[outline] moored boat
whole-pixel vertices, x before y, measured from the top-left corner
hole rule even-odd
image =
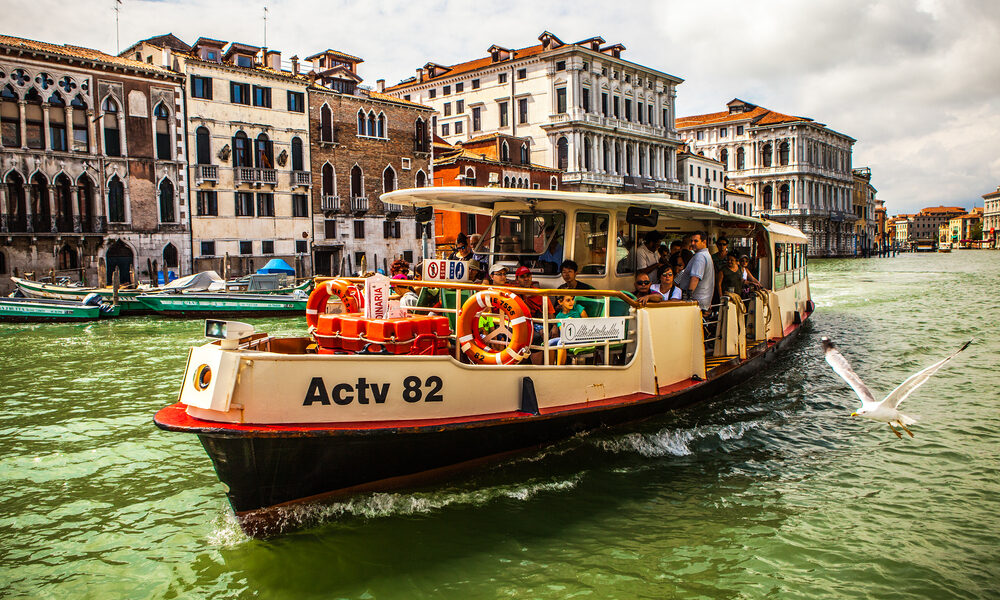
[[[118,316],[120,312],[120,306],[96,301],[45,299],[22,297],[0,297],[0,322],[68,322],[91,321],[103,318],[112,318]]]
[[[66,300],[80,302],[90,294],[98,294],[103,302],[111,303],[115,298],[114,288],[109,287],[96,287],[63,285],[33,281],[17,277],[11,277],[11,281],[15,284],[18,290],[29,298]],[[117,295],[117,304],[122,314],[141,314],[148,313],[149,309],[135,298],[140,294],[145,293],[154,289],[119,288]]]
[[[212,460],[241,526],[250,535],[269,535],[289,525],[287,507],[303,502],[324,501],[360,492],[392,489],[599,427],[622,424],[704,400],[749,378],[791,343],[813,311],[805,263],[807,238],[793,227],[654,195],[616,195],[469,187],[402,190],[384,195],[387,202],[491,214],[492,221],[475,251],[493,264],[525,266],[541,287],[488,286],[448,280],[440,274],[463,271],[440,261],[425,261],[423,281],[406,281],[406,286],[438,288],[441,301],[433,316],[418,314],[389,318],[354,313],[358,280],[322,280],[310,298],[307,337],[275,337],[235,323],[209,323],[206,334],[218,340],[190,350],[178,402],[159,411],[154,422],[163,429],[197,434]],[[640,237],[653,230],[674,237],[701,231],[714,240],[722,236],[752,256],[763,290],[723,295],[704,312],[696,301],[642,303],[632,295]],[[570,295],[585,307],[588,316],[557,321],[545,310],[534,316],[529,305],[542,306],[553,297]],[[598,289],[557,290],[561,259],[570,258],[579,265],[578,279]],[[370,279],[364,307],[375,310],[378,286]],[[338,295],[345,313],[328,312],[327,299]],[[553,346],[570,357],[558,365]]]
[[[307,297],[304,293],[288,294],[262,294],[205,292],[162,293],[140,294],[135,298],[148,309],[159,315],[172,316],[210,318],[302,315],[305,311]]]

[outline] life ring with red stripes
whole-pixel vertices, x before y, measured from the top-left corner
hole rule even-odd
[[[315,288],[311,293],[307,301],[306,310],[306,320],[309,327],[314,328],[318,324],[319,315],[325,312],[327,304],[333,294],[337,296],[343,304],[345,312],[351,313],[358,312],[362,303],[360,293],[355,286],[346,280],[339,279],[327,280]]]
[[[463,352],[475,363],[505,365],[521,362],[527,356],[524,352],[531,342],[533,330],[532,324],[529,319],[530,311],[525,302],[515,294],[503,290],[489,289],[478,292],[469,298],[462,306],[458,321],[457,338]],[[489,347],[479,330],[479,315],[488,308],[501,312],[506,316],[511,328],[511,338],[506,346],[497,351]]]

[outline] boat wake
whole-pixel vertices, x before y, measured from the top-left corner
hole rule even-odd
[[[594,444],[600,449],[613,453],[632,453],[647,457],[684,456],[690,455],[698,450],[697,446],[700,442],[711,441],[728,441],[742,439],[746,433],[760,428],[767,424],[764,420],[739,422],[723,425],[713,424],[680,429],[667,428],[651,433],[631,433],[611,439],[602,439],[594,440]]]

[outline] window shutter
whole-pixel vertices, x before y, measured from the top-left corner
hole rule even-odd
[[[205,78],[204,81],[205,93],[206,99],[210,100],[213,99],[213,82],[212,78]]]

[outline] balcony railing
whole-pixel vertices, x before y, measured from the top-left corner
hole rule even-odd
[[[387,214],[400,214],[403,210],[404,206],[400,204],[388,203],[384,203],[384,209]]]
[[[368,197],[361,196],[357,197],[352,197],[350,203],[352,213],[353,212],[360,213],[367,212],[369,208],[369,202]]]
[[[277,181],[277,173],[275,169],[256,168],[248,167],[234,167],[235,172],[234,176],[237,184],[243,183],[276,185]]]
[[[311,173],[307,171],[292,171],[292,186],[311,186]]]
[[[196,171],[195,175],[196,183],[211,182],[215,183],[218,182],[218,166],[214,165],[196,165]]]
[[[337,195],[323,195],[321,199],[321,211],[339,212],[340,208],[340,197]]]

